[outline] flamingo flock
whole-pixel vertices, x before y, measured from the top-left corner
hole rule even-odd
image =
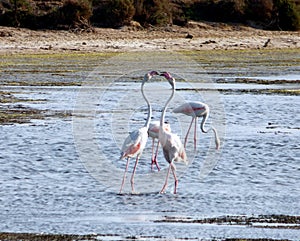
[[[209,108],[207,104],[200,102],[187,102],[178,107],[173,110],[174,113],[181,113],[192,117],[192,119],[185,137],[184,143],[183,145],[178,135],[172,133],[170,125],[165,122],[165,115],[169,104],[173,98],[175,93],[176,81],[169,72],[149,71],[151,72],[146,73],[141,84],[141,92],[148,108],[147,119],[144,126],[130,133],[125,140],[122,146],[120,160],[127,158],[125,170],[119,193],[121,194],[123,189],[130,160],[131,157],[136,157],[134,166],[131,177],[131,192],[135,194],[134,181],[134,177],[138,163],[138,162],[145,147],[148,137],[152,138],[151,170],[154,171],[154,164],[159,172],[160,168],[157,161],[157,156],[160,144],[162,148],[164,157],[169,165],[164,185],[159,193],[165,193],[168,185],[169,174],[172,172],[174,179],[174,194],[177,194],[178,179],[176,175],[176,171],[175,162],[181,162],[188,164],[187,154],[185,150],[189,133],[193,123],[195,123],[194,132],[194,150],[196,150],[196,139],[197,121],[198,117],[202,117],[200,128],[203,133],[207,133],[210,129],[214,132],[216,148],[218,150],[220,146],[220,142],[217,131],[212,125],[208,130],[203,129],[209,114]],[[144,86],[153,76],[163,76],[173,88],[170,96],[166,102],[160,117],[160,121],[151,121],[152,113],[152,107],[144,92]],[[156,138],[157,140],[156,150],[154,152],[155,140]]]

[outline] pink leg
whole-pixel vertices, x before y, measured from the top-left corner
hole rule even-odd
[[[176,174],[175,168],[173,167],[173,163],[169,164],[172,165],[172,171],[174,178],[175,182],[174,193],[175,195],[177,193],[177,189],[178,181]]]
[[[128,168],[130,157],[129,158],[128,156],[127,161],[124,174],[121,186],[119,194],[120,193],[121,194],[125,181],[126,177],[126,175]]]
[[[131,179],[131,183],[132,193],[135,193],[134,186],[134,177],[136,169],[139,159],[139,155],[137,155],[136,160],[132,174]]]
[[[154,158],[154,162],[158,170],[159,172],[160,170],[160,168],[158,164],[157,159],[158,151],[160,142],[158,141],[156,149],[155,157]]]
[[[151,165],[151,170],[154,171],[154,165],[155,161],[154,161],[156,157],[154,155],[154,144],[155,140],[156,139],[152,138],[152,150]]]
[[[164,193],[166,188],[167,188],[169,175],[170,173],[171,168],[171,164],[170,164],[167,174],[166,178],[165,183],[161,191],[160,192],[160,193]]]
[[[196,151],[196,147],[197,137],[197,117],[194,118],[195,120],[194,135],[194,151]]]
[[[193,123],[194,117],[193,117],[189,127],[186,135],[184,144],[184,148],[186,148],[186,146],[188,135],[190,131],[191,127]]]

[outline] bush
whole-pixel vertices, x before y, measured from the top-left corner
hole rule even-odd
[[[103,3],[99,2],[98,1],[98,6],[95,7],[93,13],[92,21],[96,23],[98,26],[113,27],[119,27],[129,23],[132,19],[134,15],[135,11],[132,0],[111,0]]]
[[[170,1],[166,0],[148,0],[140,1],[138,0],[134,2],[137,10],[133,20],[135,20],[141,23],[143,26],[147,26],[148,24],[161,26],[164,25],[168,24],[172,24],[172,14],[171,10]]]
[[[202,20],[222,22],[239,22],[243,21],[244,12],[246,7],[245,1],[241,0],[233,0],[215,1],[211,0],[207,1],[205,0],[201,0],[195,2],[191,5],[190,18],[197,20]]]
[[[58,28],[67,29],[71,28],[76,27],[84,22],[87,22],[92,14],[91,4],[89,0],[68,0],[64,1],[63,5],[55,8],[50,8],[48,12],[41,14],[38,8],[34,4],[34,2],[25,0],[13,0],[11,4],[11,9],[7,9],[4,14],[0,16],[0,19],[3,24],[11,26],[25,27],[34,29],[43,28]]]
[[[29,24],[30,24],[33,19],[35,19],[34,8],[30,3],[29,1],[25,0],[15,0],[11,1],[2,1],[0,7],[1,7],[1,11],[0,20],[2,24],[8,26],[21,27],[25,27]]]
[[[59,11],[60,16],[59,20],[62,24],[66,24],[70,26],[74,26],[75,25],[79,22],[84,19],[89,20],[92,14],[92,7],[90,1],[86,0],[66,0],[63,6]]]
[[[266,23],[270,21],[272,17],[273,5],[273,0],[248,0],[247,3],[246,15],[247,19],[254,20],[259,22]]]
[[[298,12],[295,4],[288,0],[274,0],[274,6],[273,15],[274,23],[272,26],[273,28],[277,28],[281,30],[299,30],[300,28],[300,13]]]
[[[101,27],[119,27],[128,24],[131,20],[135,20],[145,27],[150,25],[159,26],[170,24],[185,25],[188,20],[203,20],[221,22],[233,22],[246,23],[256,27],[274,30],[300,30],[300,0],[297,7],[294,3],[297,1],[290,0],[71,0],[51,1],[29,0],[0,0],[0,21],[2,25],[20,27],[36,28],[75,29],[85,29],[90,26],[89,19],[94,24]]]

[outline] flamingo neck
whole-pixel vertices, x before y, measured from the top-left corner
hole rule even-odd
[[[164,124],[165,120],[164,122],[166,110],[167,109],[169,104],[173,97],[175,93],[175,86],[176,85],[172,86],[172,93],[168,100],[167,101],[161,115],[160,122],[160,127],[164,132],[164,127],[163,129]]]
[[[205,124],[209,115],[209,112],[207,112],[203,117],[201,123],[200,127],[201,127],[202,132],[207,133],[208,131],[209,130],[205,130],[204,127]]]
[[[152,109],[151,105],[149,101],[144,93],[144,86],[145,82],[143,82],[141,88],[141,90],[143,97],[147,103],[148,108],[147,119],[145,123],[144,127],[147,127],[148,130],[150,124],[152,113]]]

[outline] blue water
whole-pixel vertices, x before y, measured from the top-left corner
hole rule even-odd
[[[117,235],[121,237],[134,236],[155,236],[165,238],[201,238],[205,239],[220,238],[265,238],[298,240],[300,234],[300,230],[257,228],[234,225],[165,223],[158,222],[166,216],[199,219],[207,217],[217,217],[227,215],[243,215],[252,216],[272,214],[299,215],[300,185],[300,142],[299,135],[300,131],[299,96],[278,94],[254,94],[242,92],[217,92],[220,103],[212,113],[206,127],[213,125],[220,131],[222,147],[219,151],[213,150],[213,133],[203,134],[198,127],[198,141],[197,154],[193,153],[193,144],[192,133],[189,139],[187,152],[192,162],[187,166],[178,165],[179,181],[178,194],[173,195],[173,182],[172,178],[166,194],[158,194],[164,181],[167,165],[160,151],[159,162],[163,169],[160,173],[150,173],[151,140],[149,140],[139,163],[136,180],[137,195],[130,194],[130,186],[127,182],[124,194],[118,194],[125,165],[125,161],[118,160],[122,143],[129,131],[143,125],[146,117],[145,104],[133,95],[131,100],[128,91],[133,90],[139,96],[139,82],[117,82],[104,91],[103,99],[95,99],[96,105],[91,113],[84,113],[78,104],[78,99],[82,91],[82,87],[46,87],[26,86],[20,87],[2,86],[0,90],[13,91],[16,96],[44,101],[15,103],[44,110],[73,113],[73,117],[51,117],[41,120],[34,120],[26,124],[0,125],[0,152],[0,232],[70,233],[83,234],[93,233]],[[170,112],[166,115],[173,129],[182,138],[191,119],[175,115]],[[169,87],[163,84],[159,99],[152,100],[154,108],[153,117],[159,119],[161,107],[170,93]],[[170,111],[181,101],[181,97],[192,100],[197,93],[178,85],[177,92],[181,94],[170,106]],[[92,124],[93,136],[79,136],[77,127],[85,128],[86,124]],[[208,102],[211,96],[202,94],[203,99]],[[238,88],[248,89],[247,83]],[[208,168],[208,172],[204,175],[201,170]],[[211,153],[214,159],[209,161]],[[147,89],[148,96],[152,89]],[[151,88],[150,82],[147,88]]]

